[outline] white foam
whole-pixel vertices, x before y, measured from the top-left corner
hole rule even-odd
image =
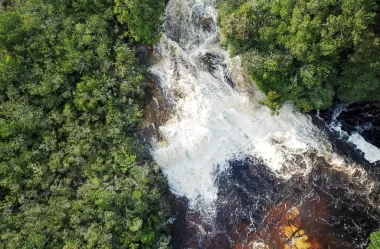
[[[194,39],[190,39],[187,45],[181,38],[179,44],[164,35],[156,51],[161,58],[160,62],[150,68],[150,71],[160,79],[160,86],[166,97],[173,105],[175,114],[160,130],[165,140],[160,142],[156,142],[152,154],[155,160],[167,176],[171,190],[177,195],[186,196],[190,201],[190,206],[195,209],[212,209],[212,204],[217,197],[216,174],[226,168],[229,160],[242,158],[248,155],[259,157],[277,174],[281,177],[288,177],[295,173],[306,172],[309,165],[308,157],[303,156],[303,162],[299,161],[299,156],[310,150],[321,151],[326,151],[328,146],[320,132],[314,128],[309,117],[294,111],[291,105],[285,105],[281,110],[279,115],[273,116],[269,110],[257,103],[257,99],[240,93],[229,85],[225,77],[226,73],[223,64],[235,69],[237,65],[232,66],[227,52],[219,48],[217,41],[212,42],[206,37],[217,37],[216,14],[211,1],[173,0],[168,3],[166,22],[174,20],[182,20],[174,26],[179,32],[196,32],[185,35],[192,37],[199,36],[201,42],[195,46]],[[192,27],[193,23],[194,11],[201,11],[205,17],[213,20],[215,27],[209,30],[202,30]],[[223,59],[215,67],[215,71],[211,74],[202,64],[200,58],[208,52]],[[245,78],[239,75],[235,78]],[[166,27],[173,27],[166,23]]]
[[[347,139],[347,141],[353,144],[356,148],[364,153],[364,157],[368,162],[373,163],[380,161],[380,149],[373,145],[369,143],[358,133],[354,133],[350,135],[345,131],[342,129],[342,125],[337,119],[342,112],[346,110],[348,104],[340,104],[335,108],[333,112],[331,124],[329,125],[331,129],[332,129],[338,133],[341,139]]]
[[[363,152],[364,154],[365,159],[370,162],[373,163],[380,161],[380,149],[373,145],[367,142],[362,136],[357,133],[354,133],[349,137],[348,141],[352,143],[356,146],[356,148]]]

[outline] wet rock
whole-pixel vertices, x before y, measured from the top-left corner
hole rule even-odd
[[[149,62],[149,48],[146,46],[140,46],[136,48],[135,53],[135,58],[141,63],[147,65]]]
[[[150,158],[151,143],[152,139],[156,139],[158,141],[162,141],[164,140],[160,133],[159,127],[167,121],[170,116],[170,105],[166,101],[163,95],[159,86],[154,80],[158,80],[152,76],[150,80],[146,83],[146,87],[144,88],[145,94],[145,105],[143,113],[143,122],[141,122],[138,128],[138,132],[135,134],[135,138],[137,139],[140,144],[144,145],[145,150],[141,153],[143,158]]]
[[[214,77],[218,77],[217,73],[216,75],[218,69],[221,69],[223,74],[224,81],[225,81],[234,89],[236,85],[232,78],[227,66],[224,62],[224,58],[218,55],[215,55],[211,53],[207,52],[202,56],[199,59],[201,63],[201,66],[207,71],[211,73]]]
[[[198,27],[201,27],[203,31],[211,32],[212,30],[215,26],[213,18],[207,15],[204,11],[203,7],[201,6],[195,6],[192,12],[192,20],[194,25]]]
[[[200,58],[202,65],[206,70],[212,73],[214,73],[217,68],[217,64],[218,65],[222,64],[223,59],[220,56],[212,54],[207,52],[202,56]]]

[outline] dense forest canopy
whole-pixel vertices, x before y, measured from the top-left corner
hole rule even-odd
[[[380,101],[380,0],[277,0],[273,1],[261,0],[217,0],[223,42],[233,54],[241,54],[246,68],[250,75],[267,97],[263,102],[274,110],[278,110],[284,101],[290,101],[303,110],[321,109],[329,107],[335,98],[342,101]]]
[[[158,41],[165,2],[156,0],[7,0],[0,3],[0,219],[0,248],[164,248],[168,238],[164,236],[167,204],[162,197],[166,190],[166,181],[157,169],[150,164],[141,162],[136,155],[139,149],[132,137],[135,128],[142,116],[143,92],[140,86],[144,79],[147,70],[134,59],[133,44],[151,44]]]

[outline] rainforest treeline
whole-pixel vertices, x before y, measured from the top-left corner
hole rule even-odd
[[[285,101],[293,102],[296,106],[305,111],[328,108],[334,101],[380,101],[380,0],[276,0],[272,1],[262,0],[217,0],[223,44],[229,48],[233,55],[241,54],[246,69],[258,86],[267,96],[263,102],[273,110],[278,110]]]
[[[96,248],[166,248],[165,224],[168,206],[163,196],[167,190],[166,180],[155,166],[139,159],[140,147],[132,137],[142,116],[144,90],[140,89],[146,75],[146,68],[136,61],[134,49],[137,45],[151,45],[159,39],[161,20],[165,5],[164,1],[154,0],[5,0],[0,2],[0,248],[58,248],[73,249]]]

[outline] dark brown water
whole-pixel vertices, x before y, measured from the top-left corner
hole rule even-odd
[[[372,193],[367,194],[360,179],[362,171],[353,172],[349,179],[345,173],[332,168],[321,158],[315,158],[315,168],[307,177],[294,175],[289,181],[282,181],[278,179],[259,161],[247,157],[247,160],[231,162],[231,170],[220,176],[218,180],[219,186],[219,192],[216,218],[212,221],[205,219],[198,213],[193,213],[186,208],[186,201],[178,199],[177,204],[178,216],[173,228],[174,248],[204,248],[237,249],[254,248],[264,244],[268,248],[329,248],[333,249],[366,248],[369,235],[375,228],[379,227],[380,213],[378,209],[380,191],[379,186],[374,186]]]

